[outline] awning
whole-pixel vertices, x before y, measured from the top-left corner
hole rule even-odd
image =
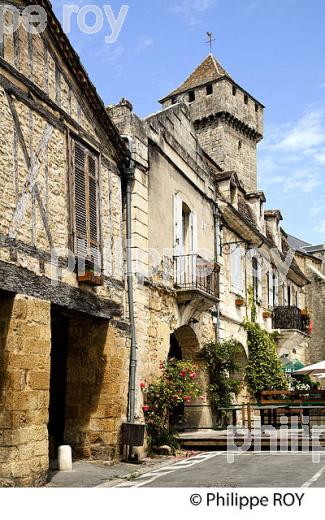
[[[304,374],[308,375],[321,374],[325,374],[325,361],[321,361],[321,362],[307,366],[296,371],[295,374],[300,375],[298,374],[304,375]]]

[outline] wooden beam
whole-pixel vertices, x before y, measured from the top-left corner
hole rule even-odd
[[[70,286],[61,282],[52,280],[44,276],[39,276],[25,268],[19,267],[15,265],[0,261],[0,289],[10,292],[17,293],[49,301],[54,304],[76,311],[85,313],[92,316],[106,319],[121,316],[122,312],[119,304],[111,300],[105,300],[99,297],[94,293]]]

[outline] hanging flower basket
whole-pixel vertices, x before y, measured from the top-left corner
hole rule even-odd
[[[240,297],[237,297],[235,301],[235,303],[237,307],[241,307],[245,305],[245,301],[244,298]]]

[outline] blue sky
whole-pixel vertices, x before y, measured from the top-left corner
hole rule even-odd
[[[70,38],[89,74],[106,104],[117,103],[123,96],[132,101],[135,111],[142,117],[159,109],[158,100],[180,84],[204,58],[209,52],[206,42],[206,30],[215,34],[214,54],[236,81],[266,105],[265,118],[265,139],[259,146],[258,160],[259,186],[266,192],[268,209],[282,209],[285,230],[312,243],[325,242],[325,5],[324,0],[90,0],[52,0],[58,17],[62,20],[63,4],[110,6],[117,17],[123,3],[130,6],[117,42],[113,44],[106,44],[103,38],[111,33],[107,19],[101,32],[91,35],[84,34],[77,26],[76,17],[72,16]]]

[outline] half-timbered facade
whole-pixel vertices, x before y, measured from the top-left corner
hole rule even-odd
[[[39,34],[28,33],[21,22],[14,34],[4,34],[0,46],[0,401],[0,485],[38,485],[44,482],[51,458],[55,458],[58,445],[68,442],[77,456],[114,458],[117,454],[118,434],[127,407],[128,363],[128,325],[125,319],[124,305],[125,301],[121,176],[128,153],[93,86],[52,11],[48,1],[37,2],[45,9],[47,16],[46,30]],[[26,5],[34,2],[8,2],[21,11]],[[4,20],[10,25],[13,14],[7,9]]]

